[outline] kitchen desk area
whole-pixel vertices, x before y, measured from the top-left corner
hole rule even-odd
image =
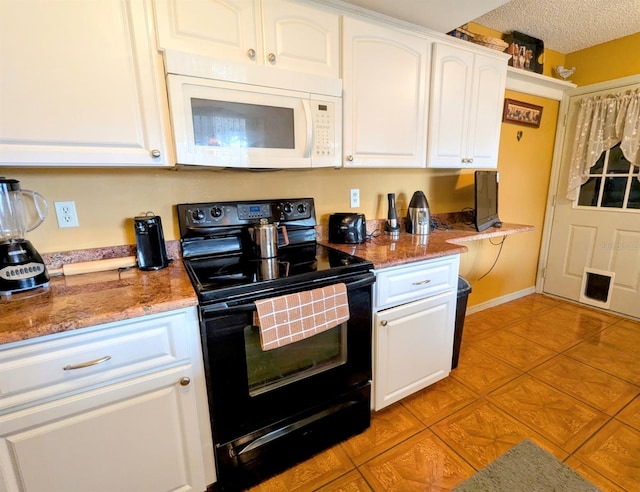
[[[452,368],[457,312],[458,275],[460,254],[467,251],[466,242],[504,236],[533,230],[533,226],[505,223],[478,233],[472,225],[457,221],[458,214],[444,214],[435,221],[442,226],[426,235],[414,235],[404,232],[394,235],[384,232],[384,221],[367,221],[367,241],[360,244],[334,244],[327,241],[326,245],[373,262],[376,279],[373,290],[373,386],[372,405],[374,410],[378,411],[448,376]]]

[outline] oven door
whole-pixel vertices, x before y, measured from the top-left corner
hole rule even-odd
[[[270,297],[322,287],[341,281],[347,285],[350,319],[345,323],[312,337],[270,351],[262,351],[257,327],[253,323],[257,297],[240,304],[223,308],[202,306],[202,337],[214,439],[219,446],[233,441],[245,442],[306,418],[317,412],[322,412],[349,392],[369,384],[371,379],[371,288],[375,277],[368,272],[345,279],[334,279],[294,286],[261,297]]]

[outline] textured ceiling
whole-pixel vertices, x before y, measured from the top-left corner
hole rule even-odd
[[[512,0],[507,3],[475,19],[477,23],[504,33],[518,31],[542,40],[546,48],[566,54],[632,34],[640,32],[640,0]],[[628,54],[638,57],[640,52]]]
[[[546,48],[565,54],[640,32],[640,0],[419,0],[343,0],[344,2],[375,11],[441,32],[447,32],[470,21],[474,21],[484,26],[506,33],[517,31],[542,40]],[[629,56],[640,56],[637,51]],[[318,0],[328,2],[332,0]]]

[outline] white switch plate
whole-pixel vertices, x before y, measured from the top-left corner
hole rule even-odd
[[[63,202],[54,202],[57,217],[58,221],[58,226],[61,228],[78,227],[79,225],[76,209],[74,201],[67,201]]]
[[[360,190],[358,189],[351,189],[350,192],[350,204],[351,208],[356,208],[360,207]]]

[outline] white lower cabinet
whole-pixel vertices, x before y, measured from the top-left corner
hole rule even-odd
[[[50,352],[57,357],[68,348],[79,349],[85,337],[88,349],[111,332],[125,344],[127,338],[136,337],[135,325],[140,325],[141,331],[156,334],[155,341],[161,340],[163,331],[168,333],[166,351],[173,354],[164,365],[118,377],[111,381],[95,379],[98,374],[109,374],[120,362],[122,356],[130,357],[128,362],[139,365],[140,361],[131,359],[129,347],[121,351],[118,344],[111,346],[106,356],[86,361],[94,364],[69,370],[62,359],[58,370],[73,380],[73,387],[64,387],[57,395],[33,385],[34,397],[22,399],[28,402],[0,411],[0,491],[172,491],[204,491],[215,479],[210,431],[196,308],[180,310],[68,333],[42,341],[37,340],[0,350],[0,368],[11,378],[11,366],[17,378],[28,367],[30,372],[39,358],[45,363]],[[148,355],[142,346],[146,340],[138,338],[142,360]],[[69,363],[77,367],[77,355],[69,357]],[[76,376],[83,371],[87,372],[87,378]],[[186,354],[181,348],[174,350],[176,346],[189,348]],[[155,349],[152,360],[160,360]],[[13,351],[24,358],[12,358]],[[123,337],[123,326],[128,330]]]
[[[376,306],[387,306],[383,309],[375,308],[374,321],[374,349],[373,410],[379,410],[447,376],[451,369],[457,295],[457,280],[459,255],[421,262],[397,268],[383,269],[377,272],[376,289]],[[393,304],[389,299],[404,299]]]

